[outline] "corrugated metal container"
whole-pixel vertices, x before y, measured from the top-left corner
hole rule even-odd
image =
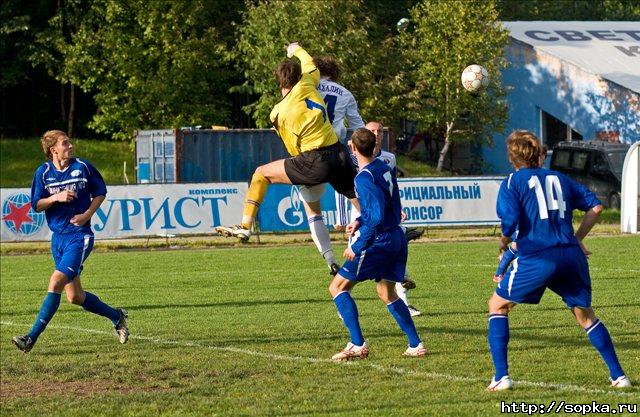
[[[289,157],[282,142],[273,129],[241,129],[221,130],[199,129],[180,129],[178,130],[154,130],[138,131],[136,137],[136,149],[137,179],[138,183],[203,182],[222,182],[249,181],[256,167],[280,159]],[[391,139],[390,130],[384,129],[383,148],[388,150]]]

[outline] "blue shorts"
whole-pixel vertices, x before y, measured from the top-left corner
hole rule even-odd
[[[83,263],[89,255],[93,247],[94,241],[94,236],[90,234],[71,233],[60,235],[54,234],[51,243],[51,248],[56,270],[64,274],[70,281],[80,274],[83,268]]]
[[[339,274],[350,281],[363,281],[372,279],[377,282],[383,279],[390,281],[401,282],[404,280],[405,273],[408,254],[406,238],[401,228],[397,227],[393,231],[377,235],[373,245],[355,257],[353,261],[346,261],[340,270]]]
[[[566,246],[562,247],[553,247],[534,254],[523,254],[515,259],[502,280],[496,288],[496,294],[507,300],[517,303],[538,304],[546,288],[561,296],[565,304],[569,307],[581,307],[585,308],[591,306],[591,284],[587,259],[579,246]]]

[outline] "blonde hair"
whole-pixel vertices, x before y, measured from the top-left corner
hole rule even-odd
[[[59,139],[68,137],[66,133],[60,130],[51,130],[44,133],[41,139],[41,145],[44,153],[48,159],[52,159],[52,156],[50,148],[56,145]]]
[[[537,137],[531,132],[524,130],[516,130],[509,135],[506,141],[506,145],[509,158],[515,168],[521,168],[525,167],[530,168],[536,168],[540,166],[540,158],[543,152],[542,147]]]

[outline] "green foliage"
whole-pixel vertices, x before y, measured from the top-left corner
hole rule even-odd
[[[225,47],[216,28],[210,24],[214,19],[208,7],[213,0],[166,1],[122,0],[99,0],[92,3],[71,43],[64,50],[63,76],[80,85],[83,90],[94,92],[99,110],[90,126],[98,132],[111,134],[120,139],[130,138],[135,129],[178,127],[182,125],[210,124],[224,124],[228,121],[229,105],[225,97],[230,73],[227,67]]]
[[[269,114],[271,109],[281,98],[281,94],[276,84],[273,72],[277,64],[287,58],[285,48],[289,43],[298,41],[311,55],[330,54],[336,57],[341,63],[343,72],[339,82],[352,91],[357,99],[367,96],[367,90],[372,88],[373,76],[371,63],[376,59],[377,55],[368,37],[368,32],[372,23],[360,0],[310,1],[285,2],[284,1],[247,1],[247,7],[242,24],[238,29],[237,43],[234,51],[235,57],[246,80],[241,86],[236,87],[234,91],[244,91],[259,95],[258,100],[243,108],[252,116],[259,127],[269,127]],[[364,117],[373,112],[379,103],[364,103],[360,102],[361,111]]]
[[[501,130],[506,117],[505,93],[500,82],[500,70],[506,66],[503,51],[508,42],[508,33],[497,22],[497,14],[493,1],[452,1],[424,0],[411,10],[412,26],[398,36],[397,43],[402,52],[402,67],[391,84],[391,88],[394,92],[390,100],[391,105],[406,118],[416,121],[420,129],[438,132],[451,142],[473,141],[477,143],[489,143],[493,132]],[[492,81],[487,91],[479,94],[470,94],[463,89],[460,79],[463,69],[470,64],[480,64],[488,70]]]
[[[538,404],[560,399],[569,403],[636,403],[640,389],[613,390],[608,387],[606,367],[558,296],[547,291],[540,305],[520,305],[510,314],[510,370],[517,389],[497,395],[484,391],[493,372],[487,346],[487,300],[496,285],[490,280],[496,264],[497,242],[445,242],[410,245],[409,269],[418,286],[409,292],[409,300],[426,314],[414,320],[429,352],[426,358],[404,358],[406,340],[376,294],[372,282],[361,283],[352,291],[360,314],[360,322],[372,351],[367,360],[335,364],[328,359],[348,342],[348,336],[328,293],[326,268],[312,243],[296,247],[242,247],[221,249],[99,252],[104,241],[97,240],[97,250],[84,263],[82,286],[110,304],[127,308],[132,336],[126,345],[117,344],[110,321],[67,302],[64,296],[57,313],[28,356],[9,343],[11,336],[28,332],[46,289],[47,278],[53,268],[50,254],[2,257],[0,265],[0,341],[3,417],[16,416],[354,416],[431,416],[499,416],[500,401]],[[621,362],[632,382],[640,379],[637,260],[628,255],[640,251],[637,237],[596,237],[585,240],[593,254],[589,260],[597,312],[611,333]]]
[[[532,1],[496,0],[496,5],[502,21],[521,20],[556,20],[565,21],[569,20],[584,21],[605,21],[609,20],[620,21],[627,21],[640,20],[640,3],[636,0],[540,0]]]

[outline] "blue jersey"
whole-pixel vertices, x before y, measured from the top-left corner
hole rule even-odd
[[[377,235],[383,233],[391,231],[401,223],[401,206],[398,187],[396,178],[391,169],[386,163],[379,159],[375,159],[363,168],[355,178],[355,188],[361,208],[361,215],[358,219],[360,226],[360,235],[357,241],[351,247],[354,253],[358,254],[372,245]]]
[[[551,247],[562,246],[578,245],[572,226],[572,210],[577,209],[585,211],[601,204],[595,195],[586,188],[558,172],[543,168],[524,168],[508,176],[501,185],[497,201],[497,215],[501,219],[502,235],[511,236],[518,230],[516,241],[519,254],[525,254],[534,253]]]
[[[57,202],[44,211],[50,229],[55,233],[60,234],[77,233],[92,234],[90,222],[80,227],[74,225],[69,222],[75,215],[83,213],[89,208],[92,198],[107,194],[106,186],[102,177],[95,167],[87,162],[76,158],[72,158],[68,167],[62,171],[57,170],[52,161],[47,161],[36,170],[32,183],[31,194],[31,203],[34,210],[36,210],[38,201],[66,190],[73,190],[76,194],[76,198],[70,202],[65,203]]]

